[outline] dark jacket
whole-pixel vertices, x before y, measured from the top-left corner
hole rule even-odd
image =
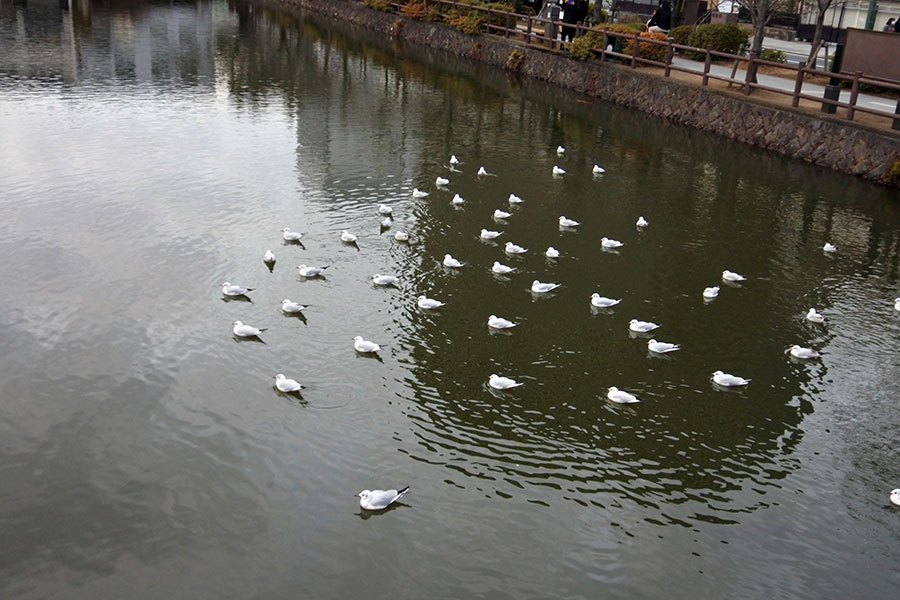
[[[562,22],[572,24],[583,21],[586,18],[588,10],[588,4],[587,0],[562,0],[561,5],[563,13]]]
[[[671,29],[671,11],[669,7],[666,6],[662,6],[656,10],[647,24],[648,28],[654,25],[662,29],[667,31]]]

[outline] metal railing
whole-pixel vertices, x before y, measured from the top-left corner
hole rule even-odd
[[[423,0],[425,12],[442,15],[453,9],[485,13],[486,34],[517,41],[526,47],[557,54],[569,54],[558,36],[563,28],[574,30],[576,37],[592,32],[603,37],[601,46],[592,50],[596,60],[616,59],[636,69],[640,66],[663,68],[665,78],[673,71],[697,76],[704,87],[712,80],[739,86],[747,96],[755,89],[790,97],[792,107],[798,107],[801,99],[821,104],[823,112],[833,112],[843,108],[843,118],[852,121],[858,112],[889,120],[887,125],[900,130],[900,104],[896,113],[858,104],[860,86],[866,85],[893,93],[900,93],[900,82],[869,77],[860,72],[850,74],[834,73],[808,66],[804,63],[794,65],[764,60],[753,54],[739,55],[677,44],[670,40],[659,40],[640,36],[640,32],[625,33],[520,14],[508,10],[503,11],[481,5],[460,3],[453,0]],[[803,85],[806,78],[812,75],[850,83],[849,97],[847,102],[804,92]],[[757,82],[756,72],[761,65],[787,73],[785,79],[795,81],[792,90],[769,86]],[[702,70],[672,63],[676,52],[703,55]],[[717,74],[710,70],[715,58],[734,63],[730,77]],[[655,60],[641,55],[641,48],[663,46],[665,61]],[[403,12],[404,2],[390,2],[397,12]],[[615,50],[630,45],[630,53]],[[742,77],[736,74],[742,64],[745,70]]]

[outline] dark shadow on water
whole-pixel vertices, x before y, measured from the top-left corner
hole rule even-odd
[[[239,296],[221,296],[222,301],[226,303],[232,302],[236,302],[251,303],[253,302],[251,298],[245,295]]]
[[[393,503],[384,509],[376,511],[371,511],[360,508],[356,515],[363,520],[367,520],[371,518],[385,515],[395,510],[403,508],[411,508],[411,506],[399,501]]]
[[[233,334],[233,340],[238,343],[256,343],[265,344],[267,343],[258,336],[251,336],[247,337],[239,336]]]

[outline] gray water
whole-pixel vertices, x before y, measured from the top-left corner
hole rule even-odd
[[[900,335],[900,205],[888,190],[462,61],[384,42],[343,26],[219,2],[76,5],[72,11],[33,1],[0,4],[0,345],[0,596],[7,598],[333,598],[520,598],[675,597],[882,598],[894,596],[900,582],[900,508],[888,503],[888,490],[900,486],[898,342]],[[401,503],[380,514],[360,510],[356,491],[411,485]],[[648,356],[646,337],[628,333],[631,318],[658,322],[655,338],[683,345],[666,357]],[[301,399],[277,393],[271,378],[279,371],[306,384]],[[753,379],[744,389],[719,390],[709,380],[717,369]],[[259,340],[237,341],[230,331],[235,319],[268,329]],[[253,287],[249,300],[224,302],[219,287],[224,280]],[[491,372],[513,377],[526,385],[506,394],[486,388]],[[609,385],[636,393],[641,403],[623,407],[605,400]],[[512,192],[525,199],[504,224],[490,218]],[[377,359],[353,352],[354,334],[384,344]],[[783,353],[794,342],[820,350],[822,359],[802,362]],[[508,335],[487,330],[490,313],[520,322]],[[611,310],[591,310],[588,298],[593,291],[623,300]],[[283,297],[310,304],[303,319],[280,313]],[[324,280],[303,280],[295,266],[330,265]],[[545,298],[529,293],[532,279],[563,283]],[[393,205],[394,225],[382,233],[377,204]],[[374,272],[400,276],[396,289],[372,286]],[[416,308],[419,293],[448,303],[436,312]],[[530,249],[522,258],[506,257],[501,244],[509,239]],[[281,242],[284,226],[305,232],[302,247]],[[723,268],[748,277],[740,286],[720,283]],[[446,252],[468,264],[454,272],[439,264]],[[625,242],[617,253],[600,250],[601,235]],[[508,277],[489,272],[494,259],[518,268]],[[825,326],[804,321],[811,305],[827,316]],[[557,228],[560,214],[583,222],[574,232]],[[480,228],[503,230],[497,243],[478,240]],[[340,243],[343,228],[359,234],[357,247]],[[704,303],[701,291],[720,284],[719,299]],[[278,257],[271,273],[261,260],[268,248]],[[393,231],[412,233],[409,245],[393,242]],[[452,153],[464,161],[457,174],[446,167]],[[542,255],[551,244],[563,254],[553,262]],[[434,187],[437,175],[451,179],[447,192]],[[413,186],[431,192],[424,200],[411,198]],[[640,214],[651,223],[643,232],[633,225]],[[569,173],[552,178],[555,163]]]

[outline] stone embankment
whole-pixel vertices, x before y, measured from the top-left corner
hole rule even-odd
[[[486,35],[470,37],[446,25],[373,10],[358,2],[345,0],[258,0],[287,9],[299,9],[380,32],[395,39],[401,39],[507,69],[604,100],[629,107],[679,123],[760,147],[787,156],[891,186],[900,187],[900,135],[888,130],[883,131],[861,124],[784,107],[762,100],[660,76],[653,73],[629,68],[611,61],[586,62],[525,47],[513,41]]]

